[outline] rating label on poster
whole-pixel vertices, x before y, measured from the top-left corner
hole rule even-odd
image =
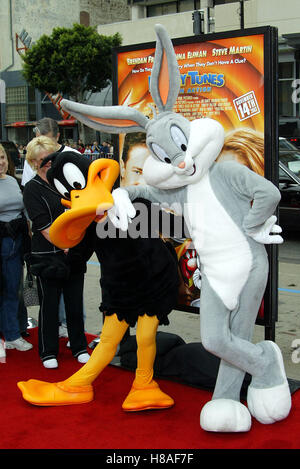
[[[260,113],[260,111],[254,91],[251,91],[233,100],[234,104],[239,120],[242,121],[251,117],[259,113]]]

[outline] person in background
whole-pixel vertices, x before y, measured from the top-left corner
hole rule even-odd
[[[41,136],[46,136],[52,139],[56,146],[56,151],[78,151],[65,144],[59,144],[58,141],[60,137],[59,128],[58,124],[55,120],[51,118],[45,117],[38,121],[36,126],[34,130],[36,137]],[[68,337],[66,321],[66,316],[63,297],[60,302],[59,310],[60,324],[60,337]],[[35,176],[36,172],[30,165],[27,160],[25,160],[23,174],[21,184],[24,187],[27,182]]]
[[[23,158],[23,146],[21,143],[18,147],[19,155],[20,153],[20,158]]]
[[[48,368],[57,368],[58,364],[57,358],[59,346],[59,301],[63,293],[66,312],[66,317],[70,347],[74,357],[81,363],[86,363],[89,358],[87,351],[87,343],[84,331],[83,306],[83,291],[84,275],[86,268],[86,262],[81,258],[80,245],[65,252],[52,244],[49,235],[49,229],[54,220],[65,210],[61,203],[61,197],[48,183],[46,174],[51,164],[49,161],[42,169],[40,166],[44,158],[57,150],[57,144],[51,137],[41,136],[33,139],[27,146],[27,160],[37,173],[35,177],[28,182],[24,189],[24,203],[32,223],[32,251],[29,261],[32,273],[36,275],[40,300],[39,323],[39,354],[44,366]]]
[[[2,145],[0,145],[0,241],[1,245],[0,300],[0,312],[1,330],[5,340],[5,349],[16,349],[20,351],[26,351],[31,349],[32,345],[21,336],[19,318],[18,319],[19,307],[19,290],[22,273],[24,252],[29,249],[30,241],[27,221],[24,215],[24,207],[22,193],[18,184],[15,178],[7,173],[9,164],[7,155]]]
[[[88,158],[90,159],[88,160],[92,160],[92,151],[91,146],[89,143],[85,148],[85,150],[84,155]]]
[[[37,137],[43,135],[53,139],[56,144],[57,151],[78,151],[66,145],[62,144],[62,145],[58,143],[59,137],[60,139],[59,127],[56,121],[51,118],[45,117],[38,121],[36,126],[33,131]],[[24,187],[26,183],[34,177],[36,173],[34,169],[31,167],[26,159],[24,163],[23,173],[22,175],[21,186]]]
[[[108,143],[105,141],[104,140],[101,146],[101,157],[107,157],[108,153],[110,152],[110,148]]]
[[[92,145],[92,153],[100,153],[101,149],[97,141],[94,141]]]
[[[23,264],[22,269],[20,282],[19,299],[19,309],[18,316],[20,329],[22,337],[26,337],[30,335],[27,330],[28,324],[28,314],[27,309],[24,302],[23,294],[24,272],[24,266]],[[14,178],[17,182],[20,188],[20,180],[16,177],[15,170],[15,166],[9,154],[7,152],[6,154],[8,162],[8,168],[6,174]],[[31,242],[28,238],[26,244],[26,248],[29,252],[30,248],[30,244]],[[30,227],[28,222],[28,231],[30,234]]]
[[[92,152],[91,146],[89,143],[87,146],[86,144],[85,153],[91,154]]]
[[[83,144],[78,144],[77,146],[77,150],[82,154],[84,154],[85,150],[85,148]]]

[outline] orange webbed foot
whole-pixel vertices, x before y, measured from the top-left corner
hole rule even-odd
[[[87,403],[93,400],[93,388],[91,385],[83,386],[71,386],[64,382],[52,383],[31,379],[32,380],[18,382],[17,384],[22,393],[24,400],[25,400],[34,405],[41,406],[53,406],[70,405]]]
[[[140,411],[154,409],[164,409],[174,406],[174,400],[168,395],[161,391],[157,383],[153,379],[149,384],[142,386],[140,385],[138,386],[134,383],[121,408],[125,411]]]

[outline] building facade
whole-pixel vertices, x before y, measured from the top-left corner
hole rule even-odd
[[[24,47],[28,47],[44,34],[50,35],[54,27],[72,27],[74,23],[78,23],[95,26],[101,23],[109,23],[118,20],[128,20],[130,16],[130,7],[127,0],[67,0],[63,2],[59,0],[1,0],[0,7],[0,68],[1,134],[1,140],[11,140],[24,146],[33,136],[33,129],[37,120],[45,116],[55,118],[60,124],[60,130],[63,138],[76,140],[78,138],[77,125],[74,120],[67,122],[57,110],[47,94],[39,92],[28,85],[22,75],[22,60],[20,54],[24,53]]]
[[[111,34],[119,31],[123,38],[123,46],[140,42],[155,41],[154,23],[160,23],[164,25],[172,38],[190,36],[194,34],[193,27],[193,9],[202,9],[204,19],[203,32],[208,33],[263,26],[273,26],[278,28],[279,43],[278,58],[279,63],[278,70],[278,100],[280,132],[282,136],[300,135],[300,0],[294,0],[247,0],[242,1],[232,0],[183,0],[179,1],[145,0],[132,0],[132,19],[128,21],[97,26],[100,34]]]

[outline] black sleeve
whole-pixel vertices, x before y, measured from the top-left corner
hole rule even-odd
[[[52,220],[51,212],[47,201],[42,195],[39,190],[39,187],[35,183],[30,181],[26,185],[24,189],[23,195],[23,199],[26,210],[31,221],[33,225],[33,229],[40,231],[50,227],[50,226],[54,220]]]

